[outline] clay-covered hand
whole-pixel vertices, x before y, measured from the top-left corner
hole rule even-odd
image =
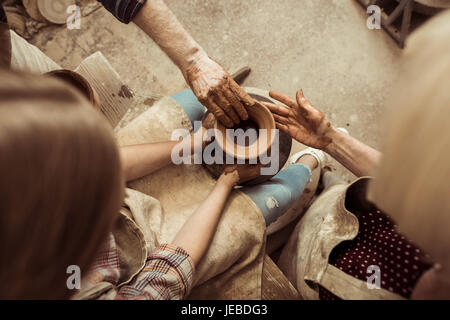
[[[224,125],[229,128],[237,124],[242,120],[248,119],[248,115],[246,107],[254,105],[254,101],[232,78],[229,73],[213,60],[206,56],[197,60],[183,72],[186,80],[201,103]]]
[[[261,174],[261,164],[234,164],[232,165],[228,165],[222,173],[221,178],[224,177],[228,179],[231,179],[233,186],[239,185],[249,181],[260,176]]]
[[[314,148],[321,149],[325,148],[333,140],[329,137],[335,129],[331,125],[330,121],[326,118],[324,114],[310,103],[304,96],[301,89],[296,92],[296,100],[276,91],[270,91],[269,95],[274,99],[279,101],[286,105],[286,106],[269,103],[263,103],[269,108],[273,114],[276,122],[277,128],[290,135],[291,137],[304,144]]]

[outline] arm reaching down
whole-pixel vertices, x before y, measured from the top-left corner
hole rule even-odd
[[[181,247],[187,252],[192,259],[195,265],[197,265],[205,253],[214,234],[222,212],[222,210],[229,195],[236,182],[234,177],[231,175],[226,176],[222,175],[218,180],[215,186],[205,201],[200,206],[184,225],[172,242],[173,245]]]
[[[171,152],[174,147],[183,142],[173,141],[168,141],[166,142],[154,143],[126,146],[120,148],[120,152],[122,161],[122,166],[126,181],[132,181],[147,175],[158,170],[163,167],[171,163]]]
[[[329,154],[344,166],[357,176],[361,176],[370,175],[378,162],[381,154],[376,150],[366,145],[347,134],[333,127],[330,122],[323,113],[311,104],[303,95],[302,90],[298,90],[295,100],[283,94],[273,91],[269,92],[271,97],[281,102],[286,105],[278,105],[270,103],[264,103],[272,112],[276,121],[277,128],[292,136],[296,140],[311,147],[323,150]]]
[[[171,244],[163,244],[150,253],[143,269],[131,282],[119,288],[115,287],[103,294],[102,299],[182,299],[192,290],[195,266],[199,263],[206,252],[217,228],[224,206],[231,191],[235,185],[252,179],[258,176],[260,172],[260,166],[244,165],[229,166],[220,177],[212,191],[205,200],[186,222],[177,234]],[[105,252],[101,252],[102,259],[97,265],[103,265],[103,268],[94,269],[93,277],[98,281],[109,281],[115,285],[119,283],[119,273],[115,267],[118,258],[115,240],[111,234],[109,246]]]
[[[125,176],[125,181],[131,181],[140,178],[158,170],[172,163],[172,153],[178,151],[180,157],[192,155],[197,152],[201,152],[210,139],[207,136],[207,130],[213,127],[215,119],[210,112],[204,119],[201,127],[191,136],[186,137],[181,141],[168,141],[156,143],[150,143],[120,147],[120,151],[123,171]],[[183,153],[183,149],[190,153],[186,155]]]
[[[188,253],[196,266],[201,259],[208,248],[215,231],[227,199],[233,187],[239,184],[250,180],[260,175],[260,171],[261,167],[257,165],[232,165],[227,167],[219,178],[214,188],[207,198],[190,218],[186,222],[171,244],[181,247]]]
[[[187,82],[201,103],[207,107],[225,126],[231,127],[235,124],[239,123],[241,119],[246,120],[248,116],[245,106],[254,104],[254,100],[245,92],[219,64],[212,60],[195,40],[189,34],[183,27],[172,12],[166,5],[163,0],[152,0],[146,2],[136,15],[133,21],[157,43],[160,47],[179,68]]]

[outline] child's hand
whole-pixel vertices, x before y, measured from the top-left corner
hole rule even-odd
[[[219,179],[226,179],[233,187],[240,184],[247,182],[261,175],[261,164],[252,165],[248,164],[243,164],[241,165],[237,164],[227,166]]]

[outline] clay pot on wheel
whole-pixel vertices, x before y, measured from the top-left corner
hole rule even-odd
[[[79,74],[70,70],[62,69],[60,70],[56,70],[46,73],[45,75],[60,79],[61,80],[73,87],[85,96],[95,109],[101,110],[101,103],[98,94],[85,78]]]
[[[250,115],[250,121],[243,121],[236,127],[243,127],[244,130],[249,127],[262,128],[271,128],[275,129],[275,125],[273,117],[269,110],[264,106],[259,103],[264,102],[278,103],[270,97],[268,90],[262,90],[257,88],[245,87],[244,90],[254,99],[258,101],[257,107],[249,111]],[[269,138],[271,148],[268,153],[269,157],[277,157],[278,169],[279,170],[285,165],[290,155],[292,144],[292,138],[287,134],[279,130],[277,135]],[[227,165],[226,165],[224,156],[224,162],[221,164],[217,163],[209,164],[203,163],[203,166],[209,171],[213,178],[217,179],[221,174]],[[275,172],[270,175],[262,175],[248,182],[242,185],[248,186],[260,184],[270,179],[270,178],[277,173]],[[265,147],[255,151],[253,151],[257,144],[248,151],[248,157],[252,154],[258,153],[259,155],[264,152]],[[223,149],[226,144],[224,141],[217,141],[220,139],[215,139],[212,143]],[[215,128],[221,131],[223,137],[225,137],[224,131],[226,128],[219,123],[215,123]],[[273,144],[277,138],[278,140],[278,146],[276,155],[271,154],[274,150]],[[232,153],[234,148],[230,148]],[[238,151],[242,151],[241,147]]]
[[[247,107],[249,118],[247,121],[242,121],[237,127],[231,128],[235,130],[242,129],[244,133],[247,129],[254,129],[257,134],[253,139],[247,138],[243,141],[243,137],[239,142],[239,137],[228,134],[231,132],[226,127],[216,120],[214,128],[220,131],[222,135],[222,139],[217,139],[217,142],[220,148],[228,155],[234,158],[243,160],[258,159],[265,154],[267,155],[275,138],[275,134],[271,131],[276,128],[274,117],[268,108],[258,102],[253,107]],[[263,131],[259,131],[262,129],[266,129]]]

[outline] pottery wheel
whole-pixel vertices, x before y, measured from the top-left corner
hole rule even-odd
[[[67,8],[72,5],[75,5],[75,0],[37,0],[37,5],[40,12],[43,17],[50,22],[57,24],[65,24],[69,15],[67,12]]]
[[[292,143],[292,138],[284,132],[279,131],[279,169],[283,168],[289,157],[291,151]],[[252,88],[244,88],[251,97],[259,101],[264,102],[269,102],[276,103],[269,97],[268,92],[260,89]],[[227,165],[225,164],[212,164],[210,165],[203,163],[203,166],[210,172],[212,176],[216,179],[220,176]],[[275,175],[265,175],[249,181],[243,185],[247,185],[245,186],[259,184],[268,180]],[[216,143],[214,140],[212,143]]]

